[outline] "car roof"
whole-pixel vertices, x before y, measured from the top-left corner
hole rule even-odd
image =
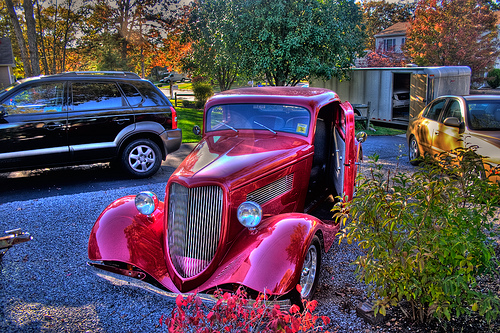
[[[464,99],[468,101],[481,100],[500,100],[500,95],[466,95],[468,96],[463,96]]]
[[[56,74],[35,76],[19,80],[18,82],[21,83],[39,80],[51,79],[68,78],[100,78],[123,79],[141,79],[140,76],[135,73],[130,72],[114,71],[73,71],[71,72],[65,72]]]
[[[463,95],[465,96],[459,95],[443,95],[436,98],[436,99],[447,98],[462,98],[467,101],[484,100],[500,100],[500,95],[483,95],[480,94],[476,95]]]
[[[339,96],[334,92],[330,90],[322,88],[290,87],[278,86],[280,87],[253,87],[233,89],[222,92],[211,97],[205,106],[209,108],[214,105],[222,104],[241,103],[285,104],[289,104],[307,107],[314,109],[334,101],[340,101]]]

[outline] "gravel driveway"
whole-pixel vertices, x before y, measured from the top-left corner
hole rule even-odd
[[[0,204],[0,231],[20,227],[33,235],[34,239],[30,242],[18,245],[8,251],[1,262],[0,293],[0,332],[148,332],[163,331],[158,326],[160,315],[169,314],[174,304],[172,300],[138,289],[115,286],[95,276],[87,265],[87,243],[90,230],[101,211],[116,198],[144,190],[152,190],[159,194],[164,192],[164,183],[51,197]],[[341,332],[375,332],[380,330],[366,324],[355,315],[354,306],[364,299],[364,288],[356,282],[350,262],[358,255],[358,249],[353,246],[335,244],[324,260],[319,290],[316,297],[319,303],[318,313],[328,315],[332,320],[331,330],[336,328]],[[364,156],[379,152],[382,162],[390,166],[397,164],[398,146],[406,141],[401,137],[370,137],[364,145]],[[406,168],[411,168],[405,157],[400,164]]]

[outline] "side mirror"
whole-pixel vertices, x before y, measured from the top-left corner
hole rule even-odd
[[[202,132],[200,127],[197,125],[196,124],[193,128],[193,133],[198,136],[200,136]]]
[[[459,119],[455,117],[449,117],[445,119],[443,123],[444,125],[452,127],[460,127],[461,125],[461,123]]]
[[[365,132],[361,131],[356,134],[356,140],[360,143],[361,143],[365,142],[367,138],[367,134]]]

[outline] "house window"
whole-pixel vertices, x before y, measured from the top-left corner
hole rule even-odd
[[[388,52],[394,52],[395,50],[396,43],[396,39],[386,39],[385,42],[385,51]]]
[[[403,37],[401,43],[401,45],[404,45],[406,43],[406,39],[407,38]]]

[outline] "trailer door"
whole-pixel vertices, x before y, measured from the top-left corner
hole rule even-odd
[[[425,107],[429,101],[427,99],[427,74],[411,74],[410,95],[410,108],[409,121],[411,122]]]
[[[348,102],[344,102],[338,109],[338,116],[335,122],[334,136],[335,148],[333,159],[333,164],[334,168],[333,173],[333,181],[337,195],[343,197],[347,196],[348,200],[352,199],[354,188],[356,173],[356,147],[354,137],[354,114],[352,106]]]

